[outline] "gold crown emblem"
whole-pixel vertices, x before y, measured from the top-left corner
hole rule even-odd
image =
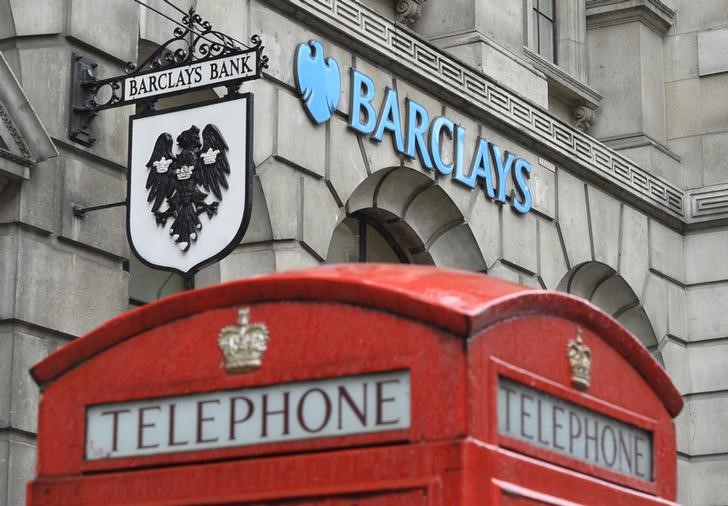
[[[269,337],[268,330],[265,324],[259,323],[249,324],[250,312],[249,308],[241,308],[238,314],[238,325],[226,326],[219,332],[218,345],[223,354],[224,360],[222,367],[229,373],[239,373],[252,371],[258,368],[262,363],[263,355],[267,349]]]
[[[573,386],[581,390],[585,390],[589,388],[590,384],[591,362],[591,352],[589,347],[583,343],[582,336],[583,332],[580,326],[577,330],[577,335],[576,339],[569,342],[567,348],[569,361],[571,366],[572,377],[571,380]]]

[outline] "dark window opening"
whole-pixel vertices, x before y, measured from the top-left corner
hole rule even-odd
[[[130,308],[141,306],[147,303],[152,302],[169,295],[180,292],[185,290],[185,281],[183,277],[175,273],[151,268],[143,264],[132,254],[125,269],[129,271],[129,304]]]
[[[327,263],[358,262],[431,264],[432,260],[414,231],[402,220],[391,213],[378,209],[370,209],[356,212],[346,218],[338,225],[333,234],[326,259]]]
[[[554,0],[534,0],[533,16],[534,32],[534,40],[537,53],[552,63],[556,63],[555,26],[555,4]]]

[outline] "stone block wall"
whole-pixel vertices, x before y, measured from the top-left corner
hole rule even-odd
[[[684,340],[676,340],[670,345],[681,353],[686,407],[682,415],[686,428],[680,450],[681,488],[685,502],[691,504],[728,504],[728,448],[725,444],[728,427],[728,377],[725,366],[728,361],[728,321],[725,310],[728,293],[728,276],[722,256],[728,243],[728,228],[713,225],[709,230],[698,230],[687,234],[684,239],[685,271],[684,285],[685,325]],[[713,214],[717,217],[725,198],[723,186],[728,180],[728,102],[725,98],[728,87],[728,68],[708,75],[700,64],[700,56],[706,57],[705,36],[724,30],[728,22],[728,2],[717,0],[704,1],[697,10],[693,1],[671,0],[677,12],[675,24],[666,35],[664,57],[668,146],[683,159],[681,166],[685,188],[719,189],[713,197]],[[711,60],[719,60],[726,52],[713,50],[709,55]]]
[[[728,475],[728,447],[725,443],[728,436],[728,376],[725,365],[728,360],[728,320],[725,315],[728,304],[728,278],[724,262],[719,260],[728,245],[728,229],[723,227],[689,234],[684,238],[686,268],[685,285],[686,339],[675,344],[683,353],[686,408],[681,416],[687,421],[684,447],[678,461],[691,483],[687,502],[694,504],[728,504],[728,490],[726,479]]]
[[[728,102],[724,98],[728,87],[728,68],[719,73],[704,75],[700,72],[699,61],[701,35],[724,29],[728,23],[728,4],[721,0],[709,0],[701,3],[698,9],[691,0],[671,0],[677,12],[675,23],[666,35],[664,45],[664,59],[667,131],[668,146],[682,158],[683,181],[686,188],[691,188],[728,183]],[[720,58],[725,51],[717,50],[713,52],[715,58]]]
[[[119,0],[105,2],[105,9],[97,9],[97,2],[77,0],[59,1],[7,1],[0,4],[0,47],[28,98],[61,155],[33,167],[28,181],[11,181],[0,195],[0,273],[0,302],[0,504],[25,505],[25,484],[34,476],[38,389],[28,373],[29,368],[60,346],[128,308],[127,275],[122,266],[128,255],[123,208],[110,209],[79,219],[72,216],[71,205],[91,206],[125,199],[126,127],[129,108],[106,113],[98,117],[99,141],[90,149],[67,139],[67,112],[71,55],[75,50],[99,62],[101,77],[122,73],[123,61],[136,60],[137,32],[127,27],[136,26],[138,9],[130,2]]]

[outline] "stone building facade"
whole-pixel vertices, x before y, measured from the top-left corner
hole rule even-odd
[[[679,502],[690,505],[728,504],[728,263],[721,263],[728,242],[728,2],[723,0],[560,0],[552,3],[538,0],[172,0],[182,10],[192,7],[218,29],[244,42],[259,33],[271,62],[263,79],[242,86],[255,95],[253,211],[247,235],[230,256],[196,274],[195,286],[336,261],[403,261],[478,271],[539,288],[564,290],[586,298],[630,328],[663,364],[687,402],[677,421]],[[71,208],[123,201],[126,195],[127,122],[133,106],[104,111],[96,118],[97,140],[90,148],[69,139],[67,127],[71,56],[75,51],[97,62],[99,78],[122,74],[126,61],[139,61],[172,34],[172,22],[130,0],[0,0],[0,367],[0,504],[24,504],[25,484],[33,475],[38,392],[27,370],[51,351],[130,307],[184,288],[180,277],[144,268],[128,251],[123,207],[74,216]],[[421,154],[401,154],[392,129],[379,140],[351,129],[350,68],[368,76],[375,85],[377,110],[387,88],[395,90],[403,113],[406,99],[421,104],[431,117],[444,116],[463,129],[466,165],[479,137],[529,163],[532,209],[516,213],[509,180],[504,202],[455,181],[452,176],[427,167]],[[340,67],[343,85],[337,111],[327,123],[315,125],[302,107],[293,72],[295,47],[312,39],[319,41]],[[216,96],[217,89],[159,101],[158,107]],[[147,4],[177,20],[178,14],[163,0],[145,0]],[[441,157],[446,166],[453,162],[452,141],[445,135]]]

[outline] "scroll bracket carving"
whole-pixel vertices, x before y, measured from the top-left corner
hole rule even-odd
[[[412,28],[417,20],[422,16],[422,6],[426,0],[395,0],[395,5],[396,21]]]
[[[587,105],[578,105],[574,110],[573,114],[576,120],[576,128],[586,133],[596,122],[598,118],[598,114],[596,109]]]

